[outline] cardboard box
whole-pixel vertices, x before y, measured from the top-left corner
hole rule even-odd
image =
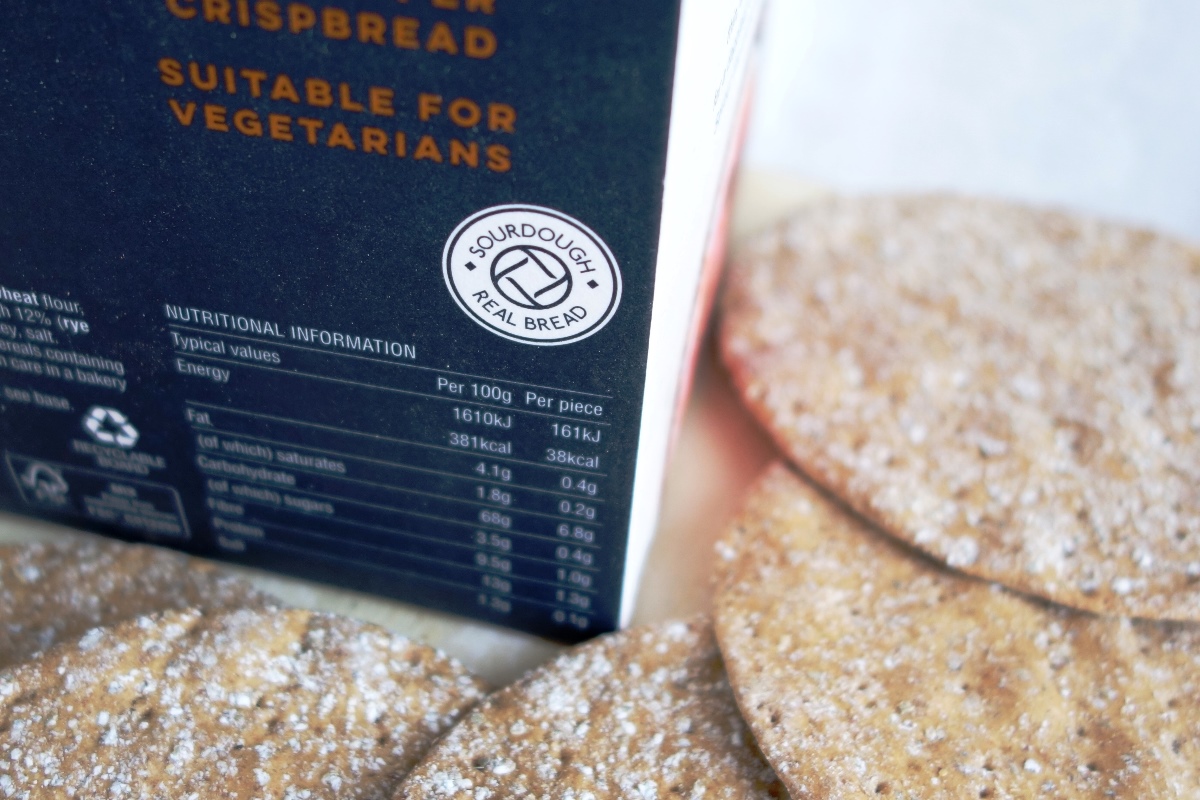
[[[665,460],[705,302],[704,251],[716,254],[759,11],[758,2],[561,2],[501,0],[98,0],[13,0],[0,30],[0,169],[5,206],[0,217],[0,403],[6,473],[0,500],[5,509],[390,596],[569,641],[612,629],[628,617],[656,519]]]

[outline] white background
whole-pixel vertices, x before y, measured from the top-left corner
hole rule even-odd
[[[1146,223],[1200,241],[1200,1],[1184,0],[772,0],[764,32],[765,56],[745,159],[747,168],[789,173],[845,191],[945,189],[990,194],[1096,212],[1106,216]]]

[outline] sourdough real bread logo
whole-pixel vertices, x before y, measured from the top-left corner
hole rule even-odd
[[[621,275],[611,251],[595,233],[577,220],[551,209],[525,205],[504,205],[481,210],[460,223],[446,243],[443,258],[444,276],[449,290],[460,308],[479,324],[506,339],[539,345],[560,345],[585,339],[605,327],[619,306],[622,290]]]

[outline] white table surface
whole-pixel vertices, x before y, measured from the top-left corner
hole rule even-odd
[[[744,162],[752,168],[799,175],[842,191],[952,190],[1072,208],[1145,224],[1200,241],[1200,7],[1196,0],[769,0],[764,59]]]

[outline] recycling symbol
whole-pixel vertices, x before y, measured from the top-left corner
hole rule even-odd
[[[99,443],[128,449],[133,447],[139,439],[139,432],[121,411],[109,407],[93,406],[84,417],[83,426],[91,437]]]

